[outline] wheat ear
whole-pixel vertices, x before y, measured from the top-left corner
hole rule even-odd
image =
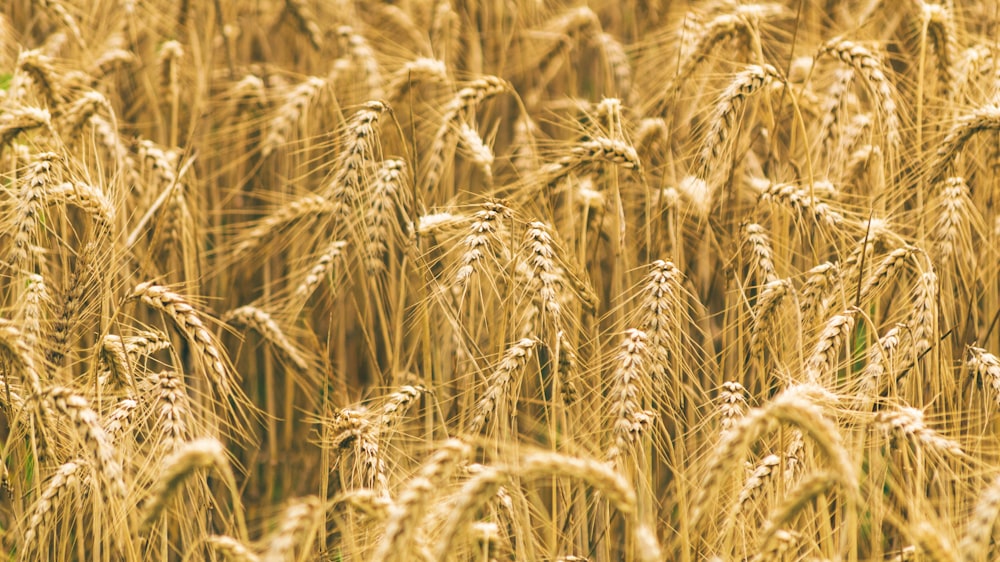
[[[524,369],[537,343],[535,339],[525,338],[515,343],[508,349],[497,367],[487,380],[487,387],[485,393],[477,402],[468,429],[469,433],[474,435],[480,433],[494,413],[500,401],[508,398],[509,389],[515,376]]]
[[[440,486],[451,475],[457,464],[470,455],[471,449],[466,443],[453,439],[440,445],[435,452],[409,481],[400,493],[397,501],[390,509],[383,536],[378,543],[371,559],[374,562],[382,562],[399,557],[394,555],[408,550],[407,545],[423,516],[436,485]]]
[[[305,556],[311,549],[312,544],[321,530],[325,519],[325,509],[319,498],[314,495],[292,501],[283,511],[278,528],[267,540],[269,544],[268,548],[260,557],[261,562],[283,562],[294,558],[294,552],[297,546],[300,550],[300,556]]]
[[[851,41],[838,39],[828,43],[823,47],[822,52],[829,52],[845,63],[851,66],[859,75],[865,79],[877,102],[885,130],[885,136],[888,146],[898,148],[901,141],[900,124],[894,90],[887,77],[880,59],[870,49]]]
[[[237,374],[228,364],[215,337],[209,332],[195,308],[181,295],[161,285],[151,282],[143,282],[136,286],[131,293],[131,298],[139,299],[148,306],[165,314],[172,320],[179,331],[183,334],[194,350],[200,366],[206,374],[210,383],[224,404],[228,404],[232,409],[231,413],[246,426],[248,413],[253,411],[253,406],[243,393],[239,385]]]

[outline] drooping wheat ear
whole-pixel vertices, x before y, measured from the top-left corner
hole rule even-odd
[[[822,117],[819,134],[821,155],[825,155],[834,162],[840,162],[845,155],[841,152],[834,152],[835,141],[839,138],[843,139],[842,120],[846,109],[847,97],[856,75],[853,69],[838,69],[831,84],[827,89],[822,108]]]
[[[458,129],[457,123],[463,118],[471,122],[472,114],[483,101],[510,90],[510,85],[503,79],[493,76],[485,76],[472,82],[458,91],[445,106],[443,115],[430,147],[429,156],[421,184],[421,192],[429,192],[440,183],[449,149],[453,147],[453,142]]]
[[[157,479],[150,489],[151,495],[141,509],[141,530],[148,530],[164,511],[170,501],[187,479],[199,470],[212,468],[219,473],[226,484],[235,485],[235,480],[223,445],[213,438],[201,438],[183,444],[162,462]],[[233,511],[239,509],[238,504]]]
[[[893,86],[887,77],[880,57],[864,46],[848,40],[836,39],[824,45],[820,54],[831,53],[843,62],[851,66],[857,74],[864,78],[867,83],[868,87],[876,101],[877,109],[883,121],[886,142],[889,147],[898,148],[901,142],[900,125]]]
[[[98,114],[90,116],[88,121],[95,134],[97,144],[104,150],[109,162],[114,163],[114,169],[124,169],[128,160],[128,150],[122,141],[118,130],[109,120]]]
[[[306,79],[289,92],[268,125],[268,130],[261,147],[261,155],[265,158],[287,142],[295,126],[304,121],[310,107],[316,99],[320,97],[327,86],[327,82],[322,78],[311,76]]]
[[[499,364],[487,380],[487,387],[483,395],[475,405],[473,415],[468,427],[468,432],[473,435],[479,434],[485,426],[496,410],[500,401],[509,399],[509,390],[515,377],[526,367],[536,345],[536,340],[529,338],[524,338],[514,343],[505,353]]]
[[[239,241],[233,249],[233,260],[237,262],[248,257],[281,232],[298,224],[321,220],[325,217],[338,212],[339,205],[330,201],[323,197],[309,193],[302,196],[276,210],[262,219],[248,232],[241,235]]]
[[[33,257],[30,250],[37,242],[38,223],[46,203],[46,195],[50,187],[58,183],[60,157],[51,151],[34,155],[26,173],[16,189],[16,201],[14,205],[13,234],[12,246],[9,257],[11,270],[20,276],[23,272],[32,273],[34,268]]]
[[[885,430],[897,433],[926,449],[932,450],[942,455],[962,458],[966,456],[960,445],[956,441],[944,437],[925,423],[923,411],[909,406],[900,406],[890,410],[882,410],[876,415],[875,422]]]
[[[974,347],[969,347],[969,358],[967,362],[969,369],[973,373],[981,380],[982,384],[989,384],[994,390],[994,400],[1000,405],[1000,358],[982,348]]]
[[[445,61],[452,62],[457,62],[461,56],[458,52],[463,47],[462,43],[464,36],[462,29],[463,19],[449,0],[435,4],[433,13],[429,14],[430,20],[430,39],[429,46],[434,53],[442,53]],[[477,66],[483,66],[480,60]]]
[[[763,562],[784,559],[785,555],[794,551],[803,536],[800,532],[784,529],[778,529],[773,532],[767,549],[759,551],[750,558],[748,562]]]
[[[956,47],[958,43],[955,30],[955,22],[951,12],[946,5],[931,3],[921,0],[920,4],[921,14],[921,23],[926,32],[935,53],[937,64],[937,74],[939,82],[939,91],[948,92],[955,83]]]
[[[556,185],[571,172],[582,167],[594,164],[602,161],[614,164],[626,169],[641,171],[641,165],[637,152],[633,146],[624,141],[598,136],[582,142],[572,147],[569,153],[561,157],[557,161],[543,167],[541,173],[547,185]]]
[[[799,474],[803,467],[802,456],[805,446],[803,433],[799,428],[792,431],[790,441],[785,451],[784,458],[785,463],[784,478],[786,484],[790,484],[793,478]]]
[[[640,330],[630,329],[625,332],[616,361],[616,366],[612,378],[608,398],[613,420],[612,443],[608,449],[606,457],[611,467],[617,467],[621,461],[621,457],[629,452],[630,446],[645,429],[643,425],[637,423],[636,415],[643,413],[641,409],[649,389],[645,364],[648,359],[646,348],[646,334]]]
[[[66,106],[56,124],[56,128],[64,138],[69,139],[76,138],[81,129],[100,108],[104,108],[111,112],[110,102],[99,92],[91,90],[86,92]]]
[[[773,259],[773,252],[770,238],[764,227],[756,223],[749,223],[743,228],[744,238],[744,245],[750,253],[750,279],[754,279],[757,272],[761,275],[760,283],[765,284],[778,280]]]
[[[732,430],[745,413],[747,408],[747,402],[743,385],[735,381],[727,381],[722,384],[718,399],[721,433],[724,434]]]
[[[644,562],[660,559],[660,548],[654,531],[636,517],[636,495],[634,489],[622,475],[606,463],[592,459],[576,457],[553,452],[537,452],[524,455],[518,473],[522,481],[546,477],[569,478],[581,480],[586,483],[599,493],[620,513],[626,516],[632,524],[632,538],[636,546],[639,559]]]
[[[79,473],[88,466],[84,459],[76,459],[61,465],[45,486],[31,511],[31,515],[24,533],[21,547],[26,557],[31,554],[35,546],[35,539],[46,536],[47,531],[46,522],[50,515],[65,498],[77,490],[85,476]]]
[[[191,238],[191,234],[194,230],[194,220],[188,204],[187,187],[184,183],[179,182],[170,191],[170,195],[166,201],[163,216],[160,220],[162,236],[155,247],[167,252],[175,252],[182,256],[186,253],[187,248],[194,248],[194,242]]]
[[[425,387],[418,385],[403,385],[397,390],[390,394],[386,402],[382,407],[381,416],[379,420],[379,432],[384,433],[391,430],[400,420],[406,413],[409,408],[419,399],[421,395],[428,391]]]
[[[82,36],[81,29],[75,18],[59,0],[45,0],[40,3],[40,8],[51,13],[51,16],[70,32],[77,46],[82,49],[86,49],[86,43]]]
[[[56,307],[58,312],[54,316],[46,353],[46,361],[55,366],[62,366],[65,358],[72,350],[73,335],[85,308],[87,293],[102,274],[98,269],[95,262],[98,254],[97,241],[90,241],[82,249],[66,282],[66,286],[61,289]]]
[[[349,56],[353,65],[359,71],[364,87],[363,99],[379,99],[383,97],[383,80],[380,66],[375,56],[375,52],[364,36],[356,32],[349,26],[342,26],[337,29],[338,38],[341,44],[341,50]]]
[[[915,246],[905,245],[895,249],[887,255],[874,269],[862,285],[860,297],[862,303],[871,297],[876,297],[878,292],[886,288],[887,283],[897,270],[900,270],[919,250]]]
[[[41,396],[42,392],[41,379],[41,372],[37,369],[36,356],[36,350],[28,345],[19,329],[9,320],[0,318],[0,346],[6,350],[14,368],[10,372],[19,372],[26,382],[33,396]],[[5,386],[9,379],[9,375],[4,377]]]
[[[823,415],[822,408],[815,402],[833,400],[825,389],[811,384],[802,384],[787,389],[763,406],[751,410],[734,424],[731,429],[722,433],[722,438],[710,456],[703,476],[700,490],[693,504],[691,527],[696,528],[706,513],[706,508],[712,505],[724,476],[734,468],[753,442],[757,440],[773,422],[786,423],[800,430],[812,439],[846,482],[853,482],[854,468],[844,447],[836,426]]]
[[[937,332],[936,328],[937,322],[937,302],[938,286],[937,275],[932,271],[928,271],[920,275],[914,288],[912,297],[913,307],[906,323],[910,328],[916,353],[918,357],[928,351],[934,344]]]
[[[497,523],[489,521],[476,521],[470,525],[469,533],[476,547],[477,551],[500,551],[511,548],[508,540],[506,544],[500,543],[506,538],[500,535],[500,527]]]
[[[879,395],[889,380],[894,376],[894,372],[888,372],[893,366],[901,344],[902,326],[897,325],[890,329],[869,348],[867,355],[866,364],[861,373],[860,383],[861,399],[869,403]]]
[[[365,163],[377,160],[376,154],[381,148],[378,128],[380,116],[389,109],[383,102],[371,101],[364,104],[348,121],[342,151],[336,159],[334,175],[331,182],[323,193],[326,198],[344,205],[338,212],[343,212],[364,193],[367,183]]]
[[[137,285],[130,296],[167,315],[189,342],[200,365],[224,405],[228,401],[235,415],[244,419],[248,409],[252,408],[239,386],[238,374],[228,365],[214,336],[205,326],[196,309],[181,295],[161,285],[151,282],[144,282]]]
[[[355,464],[361,466],[360,475],[361,487],[371,489],[381,497],[389,498],[388,483],[384,460],[380,454],[379,439],[380,427],[376,426],[361,410],[343,409],[327,420],[328,430],[331,437],[328,444],[335,450],[341,450],[353,445],[357,459]]]
[[[839,275],[839,267],[836,263],[825,262],[806,271],[806,277],[799,288],[798,293],[800,309],[805,318],[811,311],[818,310],[824,299],[835,285]]]
[[[102,338],[98,354],[101,368],[107,370],[109,375],[114,377],[119,385],[127,387],[132,386],[132,381],[142,359],[157,352],[168,348],[171,344],[165,334],[152,331],[140,331],[136,335],[124,336],[109,334]]]
[[[394,502],[386,496],[377,494],[374,490],[363,488],[358,489],[348,490],[340,493],[330,502],[332,506],[341,505],[345,505],[353,508],[361,512],[364,516],[369,518],[376,522],[384,522],[388,517],[390,508]]]
[[[143,390],[151,410],[152,426],[158,444],[169,453],[176,451],[192,436],[188,421],[191,409],[183,375],[174,371],[164,371],[146,376],[139,388]]]
[[[92,76],[95,81],[100,81],[119,69],[125,68],[134,65],[138,60],[134,53],[122,48],[109,48],[98,55],[93,61],[88,68],[88,73]]]
[[[295,302],[304,305],[309,299],[322,280],[328,277],[336,262],[343,255],[343,251],[347,244],[341,240],[336,240],[329,243],[314,261],[312,266],[296,288],[294,294]],[[339,279],[330,276],[333,280],[333,287],[337,288],[339,284]]]
[[[459,128],[458,141],[458,145],[460,153],[478,168],[483,175],[487,185],[491,185],[493,180],[493,166],[495,157],[492,149],[484,140],[478,131],[467,123],[462,122]]]
[[[230,562],[260,562],[260,557],[251,550],[251,548],[238,539],[225,535],[211,535],[205,538],[205,542],[216,552],[220,553],[224,559]]]
[[[288,339],[278,322],[267,312],[257,307],[250,305],[246,305],[230,311],[223,316],[223,320],[229,323],[253,329],[263,337],[281,357],[285,363],[305,374],[309,369],[308,363],[294,343]]]
[[[415,19],[418,13],[411,14],[410,11],[394,4],[377,3],[365,7],[370,9],[373,21],[369,25],[373,28],[381,31],[383,37],[391,37],[398,45],[405,45],[411,48],[413,52],[426,55],[433,51],[428,39],[428,33],[418,25]]]
[[[150,172],[155,183],[148,186],[155,191],[161,191],[177,183],[179,178],[177,172],[178,162],[180,155],[176,150],[166,149],[147,139],[139,141],[138,150],[143,166]]]
[[[263,108],[266,104],[267,99],[265,82],[258,76],[253,74],[246,74],[243,78],[233,84],[227,93],[226,98],[240,108],[254,107]]]
[[[390,248],[392,239],[403,236],[398,220],[392,220],[404,210],[401,200],[409,192],[405,184],[406,178],[404,161],[397,159],[383,160],[376,172],[372,188],[371,198],[365,213],[366,241],[364,246],[366,265],[369,275],[384,273],[386,269],[385,260]]]
[[[750,335],[750,349],[753,357],[762,357],[766,340],[766,330],[772,323],[772,319],[776,317],[782,302],[789,293],[794,291],[791,282],[786,279],[777,279],[765,284],[759,294],[754,313],[754,317]]]
[[[462,242],[464,251],[460,260],[461,264],[455,278],[460,288],[465,289],[481,263],[486,257],[486,253],[490,252],[490,240],[495,237],[502,226],[500,223],[502,219],[509,219],[512,214],[509,208],[498,202],[488,202],[483,205],[483,208],[475,213],[469,229],[469,233]]]
[[[684,13],[681,24],[678,28],[678,46],[679,56],[681,60],[685,60],[691,56],[702,34],[706,30],[707,23],[705,20],[706,12],[695,10],[689,10]]]
[[[450,229],[460,225],[467,220],[461,215],[456,213],[445,211],[420,215],[410,234],[413,238],[432,237],[441,231]]]
[[[53,387],[47,391],[43,399],[43,408],[52,407],[71,421],[92,455],[95,467],[102,477],[110,495],[123,499],[126,495],[126,488],[122,467],[116,456],[115,450],[111,440],[103,427],[99,416],[90,406],[87,400],[70,389],[63,387]]]
[[[632,487],[624,477],[606,463],[593,459],[571,456],[553,452],[534,452],[524,456],[517,474],[523,479],[530,480],[550,476],[560,476],[582,480],[599,492],[622,514],[632,514],[636,508],[636,496]]]
[[[671,98],[711,55],[715,47],[728,43],[731,38],[739,37],[745,45],[752,44],[754,31],[752,22],[741,14],[737,13],[725,13],[717,16],[697,29],[685,29],[685,39],[693,38],[683,50],[685,57],[681,62],[677,73],[667,85],[662,94],[665,102]],[[697,20],[692,17],[693,12],[689,12],[686,21],[692,23]],[[697,32],[696,39],[692,32]]]
[[[593,107],[594,116],[585,115],[585,118],[593,121],[602,132],[606,132],[607,136],[613,138],[621,138],[625,136],[622,113],[623,109],[622,100],[617,98],[609,98],[605,97]]]
[[[961,107],[970,84],[974,84],[980,77],[981,73],[985,70],[992,69],[995,64],[993,53],[989,46],[982,44],[978,44],[965,49],[959,58],[954,82],[949,101],[956,110]]]
[[[47,287],[41,275],[31,273],[28,277],[25,290],[23,294],[23,305],[21,309],[21,335],[26,346],[30,349],[37,349],[42,335],[46,332],[48,320],[48,310],[51,305]]]
[[[834,316],[827,321],[813,350],[806,360],[804,376],[807,382],[818,382],[836,366],[842,343],[849,342],[855,323],[855,318],[859,312],[857,308],[851,308]]]
[[[322,529],[326,515],[323,503],[317,496],[308,496],[293,501],[283,510],[278,528],[267,540],[269,544],[268,548],[260,557],[261,562],[283,562],[296,559],[294,554],[297,547],[302,557],[311,551],[311,546]]]
[[[455,540],[474,519],[478,510],[488,501],[497,495],[498,490],[510,480],[509,470],[503,467],[485,466],[464,483],[448,509],[448,516],[437,538],[437,544],[433,552],[432,560],[439,562],[446,562],[452,550]]]
[[[20,134],[40,127],[51,128],[51,116],[48,110],[31,107],[15,107],[6,109],[0,116],[0,147],[4,147]]]
[[[777,535],[780,530],[793,521],[794,517],[821,495],[829,491],[836,484],[852,485],[843,480],[844,476],[831,471],[811,475],[805,478],[785,496],[781,503],[770,513],[762,528],[760,540],[760,551],[765,552],[773,550],[773,542],[777,539]]]
[[[532,173],[538,168],[539,157],[537,147],[536,140],[540,132],[538,126],[527,113],[522,113],[514,123],[514,136],[512,144],[511,160],[514,167],[520,174],[525,175]]]
[[[911,524],[909,528],[905,531],[921,552],[922,559],[934,562],[957,562],[958,551],[946,532],[942,532],[940,524],[936,525],[926,520],[922,520]]]
[[[657,147],[665,147],[667,142],[670,137],[668,126],[665,119],[656,117],[652,118],[647,117],[640,120],[633,135],[634,140],[634,144],[638,154],[646,161],[651,159]]]
[[[736,75],[734,79],[724,91],[717,102],[710,120],[708,133],[702,143],[702,147],[693,169],[696,177],[708,181],[713,166],[724,162],[723,153],[727,150],[729,138],[735,133],[744,108],[749,98],[759,92],[773,80],[782,80],[773,66],[766,65],[750,65]]]
[[[586,45],[595,34],[601,30],[600,20],[593,10],[585,6],[581,6],[568,9],[556,15],[544,24],[542,31],[549,40],[531,51],[531,67],[548,71],[560,55],[564,53],[575,44]]]
[[[954,161],[965,145],[976,133],[987,130],[995,130],[1000,129],[1000,105],[995,100],[958,118],[948,131],[941,143],[934,158],[929,159],[928,180],[929,185],[935,185],[942,181],[951,171]]]
[[[613,82],[612,94],[622,98],[631,104],[633,78],[631,65],[628,54],[623,43],[610,33],[600,32],[594,36],[593,41],[600,51]]]
[[[1000,477],[995,477],[979,494],[979,498],[973,510],[960,546],[963,561],[970,562],[986,559],[995,523],[1000,511]]]
[[[17,70],[29,76],[37,91],[48,105],[56,106],[64,100],[61,85],[61,81],[50,57],[46,55],[39,49],[22,51],[18,57],[17,64]]]
[[[314,50],[319,51],[322,49],[323,41],[323,35],[318,23],[316,15],[306,0],[285,0],[285,12],[291,16],[299,31],[307,37]]]
[[[160,68],[160,88],[167,92],[165,100],[168,106],[176,103],[180,90],[179,76],[180,72],[180,62],[184,57],[185,54],[183,45],[179,41],[173,40],[168,40],[160,45],[158,56],[158,64]]]
[[[883,247],[895,242],[898,237],[894,234],[886,220],[879,217],[874,217],[870,220],[864,221],[861,226],[865,234],[852,245],[850,254],[840,262],[842,285],[853,287],[861,283],[864,273],[863,268],[870,271],[874,258],[875,249]],[[828,302],[832,299],[827,297]]]
[[[605,210],[607,206],[607,198],[604,191],[597,189],[592,178],[586,177],[577,183],[575,195],[580,206],[584,209],[588,209],[592,211],[600,212]]]
[[[809,195],[808,189],[795,186],[791,184],[775,183],[761,179],[753,179],[750,186],[759,194],[759,201],[773,205],[778,204],[788,207],[799,217],[807,217],[831,229],[835,230],[845,222],[844,216],[826,203]]]
[[[864,135],[870,135],[871,121],[866,117],[855,116],[852,120],[852,124],[841,144],[841,153],[849,153],[844,167],[845,171],[842,176],[847,181],[863,182],[867,178],[870,170],[883,160],[883,153],[880,147],[872,144],[864,143]],[[852,146],[858,146],[852,151]],[[859,127],[853,127],[856,123]]]
[[[171,252],[175,246],[182,255],[186,247],[193,247],[188,242],[190,238],[190,234],[194,229],[194,220],[189,207],[185,184],[179,182],[171,191],[166,203],[162,220],[162,237],[157,246]]]
[[[886,562],[912,562],[917,559],[918,550],[916,546],[912,544],[898,548],[892,550],[894,554],[890,557],[885,558]]]
[[[48,187],[45,197],[49,203],[60,202],[73,205],[84,211],[90,218],[94,226],[92,240],[104,245],[111,238],[115,222],[115,210],[114,206],[105,194],[100,189],[85,183],[76,181],[74,182],[64,182]]]
[[[781,464],[781,458],[777,455],[772,454],[766,456],[758,463],[749,477],[744,483],[739,493],[737,501],[729,517],[737,517],[743,510],[746,505],[754,500],[759,494],[767,482],[772,478],[773,474]]]
[[[578,359],[573,345],[564,329],[556,332],[556,376],[560,386],[560,397],[564,404],[571,404],[577,401],[581,395],[578,383],[580,375]]]
[[[638,313],[637,324],[647,337],[650,357],[649,374],[658,392],[665,391],[676,392],[676,378],[681,374],[674,371],[677,363],[676,352],[682,344],[683,321],[686,317],[685,301],[686,295],[683,285],[684,275],[672,262],[664,260],[655,260],[650,266],[650,270],[642,290]]]
[[[391,104],[397,104],[406,101],[406,97],[413,87],[422,83],[441,84],[446,83],[448,79],[447,68],[443,61],[432,58],[420,57],[403,65],[400,69],[393,73],[386,88],[385,99]]]
[[[421,467],[415,476],[408,481],[400,493],[397,501],[390,509],[384,532],[371,558],[372,562],[383,562],[393,559],[400,559],[400,553],[413,551],[408,546],[410,540],[424,516],[428,503],[433,496],[437,486],[444,484],[459,463],[463,462],[470,454],[472,448],[458,439],[450,439],[438,447],[434,453]]]
[[[974,212],[968,185],[963,177],[950,177],[943,182],[940,194],[934,207],[936,218],[931,235],[938,259],[938,263],[947,264],[956,256],[956,250],[962,251],[973,247],[971,235],[971,218]]]
[[[565,287],[565,273],[562,267],[557,264],[558,257],[549,226],[542,222],[535,221],[530,223],[524,241],[528,257],[527,270],[529,287],[535,292],[537,299],[541,304],[538,311],[543,313],[543,321],[551,321],[553,328],[558,331],[562,326],[562,307],[560,303],[560,298]]]
[[[113,444],[122,435],[131,431],[138,408],[139,404],[135,399],[129,398],[124,398],[118,402],[117,406],[108,414],[103,424],[104,429]]]

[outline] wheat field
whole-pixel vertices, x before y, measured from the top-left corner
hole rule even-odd
[[[9,560],[302,562],[307,561],[988,561],[1000,557],[1000,231],[1000,5],[986,1],[790,0],[786,2],[595,0],[6,0],[0,6],[0,549]]]

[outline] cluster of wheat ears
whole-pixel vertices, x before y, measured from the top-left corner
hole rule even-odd
[[[0,6],[0,555],[19,560],[437,561],[994,560],[1000,555],[1000,326],[1000,11],[994,1],[790,0],[784,3],[510,0],[6,0]]]

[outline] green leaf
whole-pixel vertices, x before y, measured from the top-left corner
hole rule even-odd
[[[4,91],[9,90],[13,80],[13,73],[0,73],[0,90]]]

